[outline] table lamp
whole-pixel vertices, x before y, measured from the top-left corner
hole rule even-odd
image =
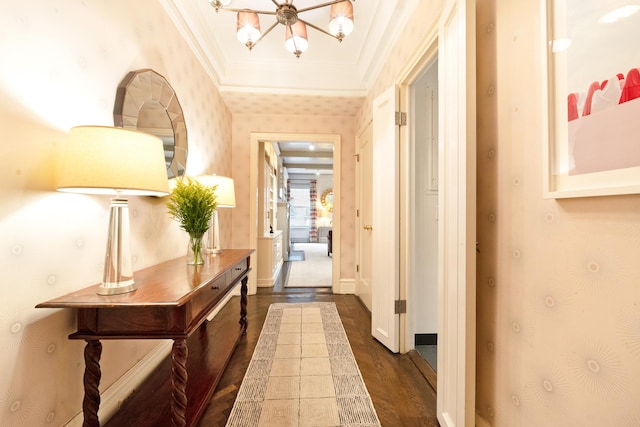
[[[133,274],[131,250],[128,201],[125,196],[134,195],[162,196],[169,193],[165,159],[162,142],[159,138],[145,133],[122,128],[95,126],[78,126],[70,130],[63,156],[58,185],[58,191],[91,194],[112,195],[116,196],[111,200],[108,238],[105,258],[103,280],[97,292],[100,295],[111,295],[131,292],[136,289]]]
[[[213,175],[202,175],[195,178],[204,185],[211,186],[217,186],[215,191],[217,207],[212,216],[210,221],[210,225],[205,242],[205,252],[217,254],[221,252],[218,213],[218,208],[232,208],[236,206],[235,198],[234,183],[233,179],[228,177]]]

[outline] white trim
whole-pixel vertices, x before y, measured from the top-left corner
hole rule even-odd
[[[410,87],[425,69],[426,71],[437,58],[438,38],[438,22],[442,9],[433,17],[433,26],[427,33],[416,50],[414,56],[409,59],[399,77],[400,87],[400,109],[408,113],[407,127],[401,127],[400,140],[400,165],[400,194],[405,196],[400,207],[400,221],[402,225],[400,232],[400,247],[401,251],[400,264],[400,299],[407,299],[407,313],[400,315],[400,352],[405,353],[415,348],[415,326],[412,321],[414,317],[412,311],[419,309],[419,305],[415,303],[415,294],[414,289],[416,285],[415,266],[419,261],[415,259],[416,245],[413,232],[416,223],[414,195],[416,158],[414,154],[414,127],[413,123],[416,119],[412,114],[415,110],[414,105],[410,104]]]
[[[437,416],[442,427],[473,427],[475,420],[476,289],[476,120],[475,25],[475,2],[471,0],[446,0],[446,7],[439,23],[438,75],[439,79],[439,124],[440,162],[439,173],[440,193],[438,243],[438,364]]]
[[[356,290],[356,280],[354,279],[340,279],[339,282],[338,289],[334,288],[333,291],[336,294],[355,294]]]
[[[103,425],[120,407],[123,401],[133,393],[139,386],[157,367],[171,352],[173,342],[166,339],[148,353],[128,371],[121,377],[117,380],[100,395],[100,406],[98,412],[99,419]],[[82,411],[64,425],[67,427],[82,427],[84,418]]]
[[[264,133],[252,132],[250,136],[250,160],[248,165],[249,173],[249,188],[251,192],[249,210],[250,218],[249,231],[251,248],[257,248],[257,218],[258,176],[258,150],[260,141],[311,141],[332,143],[334,147],[333,166],[333,173],[334,195],[332,235],[333,242],[332,249],[332,289],[334,293],[340,286],[340,282],[341,223],[340,219],[341,201],[341,134],[307,134],[285,133]],[[256,276],[257,259],[258,255],[256,250],[251,257],[251,265],[254,266],[249,276],[249,286],[248,291],[249,295],[255,294],[258,286]]]
[[[258,278],[257,283],[257,287],[273,287],[275,284],[281,271],[284,262],[282,258],[281,260],[279,260],[275,268],[274,269],[272,277],[268,278]]]

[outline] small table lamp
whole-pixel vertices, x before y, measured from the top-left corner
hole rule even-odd
[[[128,202],[124,196],[133,195],[145,195],[162,196],[169,193],[167,173],[162,141],[157,137],[144,133],[121,128],[94,126],[79,126],[70,130],[62,162],[57,191],[93,194],[116,195],[111,201],[109,230],[102,283],[97,293],[101,295],[109,295],[126,293],[136,290],[132,267]]]
[[[217,207],[212,216],[210,221],[210,225],[205,243],[207,252],[216,254],[221,252],[218,213],[217,208],[232,208],[236,206],[235,198],[234,183],[233,179],[228,177],[213,175],[204,175],[197,177],[198,181],[207,186],[217,186],[215,191]]]

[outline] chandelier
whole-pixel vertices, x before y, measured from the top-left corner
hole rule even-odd
[[[352,32],[354,26],[353,13],[353,0],[335,0],[304,8],[298,10],[293,4],[293,0],[286,0],[282,3],[272,0],[276,7],[276,11],[266,11],[247,9],[236,9],[228,7],[232,0],[208,0],[217,13],[219,10],[237,12],[237,39],[250,50],[279,24],[285,26],[285,48],[298,58],[308,48],[307,26],[336,39],[340,42]],[[301,18],[298,14],[331,5],[329,16],[329,32]],[[259,14],[275,16],[276,20],[263,34],[260,29]]]

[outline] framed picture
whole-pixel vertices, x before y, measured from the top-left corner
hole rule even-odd
[[[637,45],[640,38],[640,5],[625,6],[622,1],[600,0],[541,0],[543,6],[545,67],[544,74],[547,93],[544,118],[549,141],[544,146],[544,197],[551,198],[598,196],[640,193],[640,50]]]

